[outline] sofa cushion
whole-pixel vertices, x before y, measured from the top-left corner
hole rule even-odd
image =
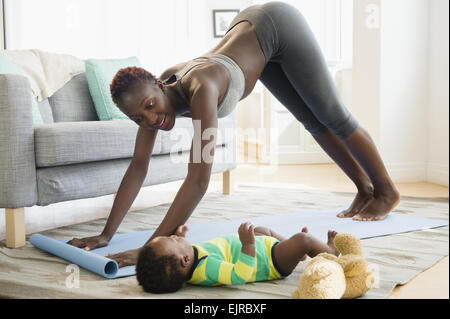
[[[129,158],[133,156],[138,125],[130,120],[113,120],[109,121],[92,121],[45,124],[35,127],[34,134],[35,141],[36,167],[47,167],[105,160]],[[177,118],[174,128],[170,131],[159,130],[152,155],[172,153],[190,150],[194,129],[190,118]],[[235,123],[233,117],[227,116],[218,120],[218,135],[216,141],[217,145],[227,144],[233,140]]]
[[[96,197],[107,195],[117,192],[124,175],[130,163],[130,159],[118,159],[104,162],[94,162],[70,165],[62,167],[41,168],[36,170],[36,176],[39,193],[37,205],[42,206],[64,201]],[[152,163],[149,167],[147,174],[143,183],[143,187],[183,179],[187,176],[189,156],[189,152],[184,152],[179,154],[156,156],[152,159]],[[234,153],[232,144],[228,144],[227,146],[217,147],[215,151],[217,158],[222,160],[215,160],[211,169],[212,174],[232,169],[236,167],[236,162],[232,155]]]
[[[140,63],[136,56],[123,59],[107,59],[103,60],[99,59],[89,59],[85,61],[86,71],[90,92],[94,103],[97,114],[100,120],[104,121],[116,119],[128,119],[128,117],[116,106],[112,100],[110,90],[110,85],[115,75],[119,69],[130,66],[140,66]]]
[[[67,83],[50,97],[48,99],[53,114],[54,122],[92,121],[97,121],[98,117],[94,107],[94,104],[89,91],[86,73],[82,73],[75,76]]]
[[[21,68],[16,65],[5,55],[1,53],[0,54],[0,74],[12,74],[21,75],[25,76],[25,75]],[[32,105],[32,111],[33,125],[39,125],[43,123],[43,120],[39,111],[37,100],[32,94],[31,90],[30,92],[30,97]]]
[[[45,99],[40,102],[38,102],[38,104],[39,110],[43,120],[43,123],[53,123],[54,121],[52,110],[48,99]]]

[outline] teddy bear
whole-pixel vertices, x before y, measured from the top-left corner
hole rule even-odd
[[[298,289],[292,293],[292,297],[298,299],[336,299],[343,298],[347,299],[361,296],[374,286],[375,282],[375,277],[373,273],[369,268],[367,262],[364,258],[360,240],[356,237],[347,233],[340,233],[335,236],[334,242],[341,255],[337,257],[331,254],[326,253],[322,253],[312,258],[306,267],[299,280]]]

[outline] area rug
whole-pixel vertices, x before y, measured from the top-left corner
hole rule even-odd
[[[186,235],[186,239],[193,244],[198,244],[222,236],[235,234],[242,223],[250,222],[256,225],[270,225],[270,229],[286,238],[290,237],[299,232],[299,225],[307,225],[309,234],[323,242],[328,241],[327,230],[333,230],[339,233],[349,233],[360,239],[371,238],[447,226],[448,221],[427,218],[392,212],[382,220],[370,223],[361,221],[356,221],[350,218],[339,218],[335,215],[347,207],[325,211],[320,210],[304,211],[297,211],[285,213],[277,213],[255,217],[193,224],[186,222],[190,230]],[[29,241],[32,245],[38,248],[68,261],[102,276],[111,279],[136,275],[135,265],[119,268],[117,262],[107,257],[109,253],[113,254],[142,247],[154,233],[155,229],[144,231],[132,232],[124,234],[114,234],[107,246],[88,251],[66,244],[72,237],[60,241],[37,233],[30,236]]]
[[[7,249],[3,241],[0,245],[0,296],[5,298],[208,298],[232,299],[237,298],[290,298],[292,291],[296,289],[298,280],[309,259],[299,264],[291,276],[282,280],[252,283],[238,286],[216,287],[207,288],[187,285],[175,294],[155,295],[146,293],[137,285],[136,276],[114,279],[106,279],[35,248],[28,241],[26,246],[19,249]],[[350,205],[355,194],[327,192],[248,185],[240,185],[232,195],[223,195],[219,192],[211,192],[206,194],[189,220],[190,224],[255,217],[298,210],[329,210]],[[387,298],[397,284],[404,284],[448,255],[448,227],[442,227],[427,230],[361,240],[365,256],[376,274],[376,286],[361,298]],[[423,198],[403,197],[394,212],[448,221],[449,204],[447,198]],[[117,233],[126,233],[153,229],[157,227],[170,206],[169,203],[127,214]],[[62,239],[73,236],[80,237],[96,235],[103,229],[106,219],[100,219],[94,221],[60,228],[40,233],[53,238]],[[298,225],[299,229],[309,225]]]

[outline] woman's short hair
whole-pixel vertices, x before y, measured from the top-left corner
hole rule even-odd
[[[110,85],[110,90],[112,99],[115,104],[118,105],[122,94],[129,89],[132,85],[138,81],[143,82],[148,81],[152,84],[157,84],[158,82],[155,76],[141,67],[132,66],[128,67],[122,68],[116,73]]]

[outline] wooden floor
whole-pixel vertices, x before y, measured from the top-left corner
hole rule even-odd
[[[234,171],[235,183],[256,184],[264,184],[277,185],[281,187],[298,188],[307,188],[328,191],[355,192],[356,189],[353,184],[339,168],[334,164],[302,165],[285,165],[276,167],[254,164],[244,164],[239,164]],[[428,270],[422,273],[405,285],[397,287],[389,298],[411,298],[415,299],[430,298],[449,298],[449,262],[448,256]],[[448,198],[449,190],[447,187],[425,182],[418,183],[396,183],[397,188],[402,196],[433,197],[444,197]],[[211,180],[211,188],[219,188],[222,182],[222,178],[221,174],[214,174]]]

